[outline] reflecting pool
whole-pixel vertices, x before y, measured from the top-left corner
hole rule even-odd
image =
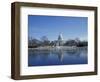
[[[77,49],[67,50],[58,49],[52,50],[40,50],[28,49],[28,66],[42,66],[57,65],[67,65],[82,64],[87,64],[88,62],[87,48],[75,48]]]

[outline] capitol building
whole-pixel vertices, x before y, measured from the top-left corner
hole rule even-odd
[[[55,40],[55,45],[53,46],[62,46],[66,43],[66,39],[65,41],[62,35],[62,34],[61,32],[58,36],[58,38],[59,39]],[[72,40],[74,39],[71,40],[71,39],[67,41],[69,46],[76,46],[76,43],[77,45],[80,41],[77,37],[76,39]]]
[[[62,34],[60,33],[58,37],[58,40],[56,40],[55,46],[63,46],[64,42],[64,40]]]

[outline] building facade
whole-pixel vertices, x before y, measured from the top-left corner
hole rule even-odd
[[[58,37],[58,39],[56,43],[56,46],[63,46],[64,42],[63,41],[63,37],[61,33]]]

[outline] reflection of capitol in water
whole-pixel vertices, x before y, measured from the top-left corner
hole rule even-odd
[[[76,57],[80,57],[81,53],[82,55],[83,50],[86,55],[87,53],[87,49],[85,48],[80,49],[82,48],[76,48],[78,49],[68,50],[57,49],[53,50],[38,50],[40,51],[36,50],[29,50],[29,54],[33,55],[35,57],[33,58],[40,57],[44,59],[46,59],[47,58],[48,60],[48,56],[49,57],[53,55],[55,55],[57,59],[58,58],[60,62],[61,60],[61,63],[66,55],[69,56]]]

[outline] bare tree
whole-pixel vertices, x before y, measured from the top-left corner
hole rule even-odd
[[[48,40],[47,36],[43,36],[41,37],[42,45],[43,46],[49,46],[50,45],[50,41]]]

